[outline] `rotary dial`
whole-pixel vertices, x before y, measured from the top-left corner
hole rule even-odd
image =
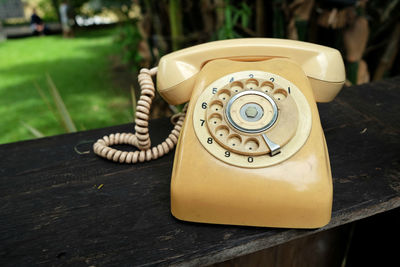
[[[245,71],[228,75],[214,82],[202,92],[196,103],[193,119],[196,134],[203,146],[213,155],[231,164],[248,167],[256,167],[272,165],[291,155],[303,145],[311,128],[311,112],[304,96],[296,86],[283,78],[270,73],[258,71]],[[299,107],[305,110],[309,118],[299,115]]]

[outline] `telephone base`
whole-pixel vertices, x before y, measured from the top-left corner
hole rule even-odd
[[[332,193],[331,178],[328,174],[324,177],[316,177],[314,170],[321,169],[321,162],[311,155],[308,159],[298,162],[287,162],[263,169],[248,173],[238,170],[233,167],[232,171],[227,171],[225,175],[217,177],[211,175],[216,169],[201,164],[197,166],[191,165],[191,173],[185,172],[181,175],[189,175],[186,177],[176,176],[171,186],[171,213],[177,219],[185,221],[216,224],[289,228],[317,228],[322,227],[329,223],[331,217],[332,199]],[[285,169],[285,177],[278,175],[280,169]]]
[[[175,157],[171,183],[171,212],[178,219],[186,221],[217,224],[295,228],[315,228],[324,226],[330,221],[332,205],[332,180],[328,153],[324,136],[320,122],[317,108],[310,83],[300,66],[288,59],[275,59],[259,62],[237,62],[225,59],[212,61],[206,64],[198,75],[187,114],[178,143]],[[208,86],[219,78],[231,73],[241,72],[249,69],[273,73],[280,77],[284,77],[298,88],[308,103],[312,125],[306,140],[299,150],[285,159],[269,165],[253,167],[220,159],[212,155],[212,150],[203,148],[206,145],[217,145],[215,141],[201,143],[196,135],[194,123],[199,122],[196,118],[196,105],[202,105],[197,100]],[[299,114],[304,117],[304,113],[300,109]],[[257,163],[254,155],[254,160],[253,164]]]

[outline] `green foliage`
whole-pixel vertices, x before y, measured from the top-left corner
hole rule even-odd
[[[220,40],[236,38],[243,37],[234,29],[239,23],[244,28],[248,27],[251,15],[251,8],[243,1],[239,4],[239,8],[230,3],[230,0],[225,0],[224,13],[225,20],[223,25],[219,30],[218,28],[216,39]]]
[[[82,6],[86,3],[91,2],[93,2],[92,1],[86,0],[68,0],[68,4],[71,8],[74,13],[79,14],[80,14]],[[99,3],[99,1],[93,1],[94,3]]]
[[[114,38],[114,43],[115,43],[124,62],[132,64],[135,71],[137,71],[141,61],[142,57],[139,52],[139,44],[142,39],[142,37],[137,26],[137,21],[132,22],[134,23],[125,24],[117,29],[116,34]]]
[[[68,133],[77,131],[75,124],[74,124],[70,115],[59,92],[59,91],[48,73],[46,73],[46,77],[50,93],[51,93],[56,109],[58,113],[58,117],[60,118],[60,123]]]
[[[41,138],[45,136],[43,133],[38,130],[27,123],[23,121],[20,122],[22,126],[28,130],[31,134],[37,138]]]
[[[122,19],[125,20],[129,19],[129,12],[131,9],[133,2],[132,0],[103,0],[101,1],[101,5],[104,9],[105,8],[112,10],[118,14],[121,20],[121,14],[123,14]]]
[[[0,44],[0,127],[2,131],[0,138],[0,143],[4,143],[33,138],[33,133],[21,121],[42,133],[49,135],[61,134],[65,132],[64,126],[60,126],[59,119],[55,114],[56,109],[51,100],[52,94],[46,90],[42,90],[48,100],[48,105],[35,88],[35,82],[40,88],[45,89],[49,87],[45,72],[50,74],[78,130],[99,128],[118,124],[127,123],[132,121],[129,96],[129,87],[125,90],[116,86],[112,79],[112,64],[110,64],[110,57],[115,51],[112,44],[113,29],[82,32],[76,32],[76,37],[72,39],[66,39],[59,36],[46,36],[38,38],[29,38],[9,40]]]
[[[57,11],[52,2],[52,0],[40,0],[37,5],[37,8],[41,10],[43,13],[42,19],[45,21],[58,21],[58,16]]]
[[[75,14],[80,14],[85,13],[84,15],[92,16],[101,12],[105,9],[113,10],[119,17],[119,18],[124,20],[128,19],[128,15],[130,10],[132,6],[133,0],[67,0],[72,9]],[[84,12],[82,7],[85,5]],[[52,1],[58,1],[54,0]]]

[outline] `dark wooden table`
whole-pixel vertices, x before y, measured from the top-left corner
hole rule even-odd
[[[290,240],[328,229],[399,207],[400,203],[400,143],[399,139],[400,123],[400,76],[389,80],[344,89],[332,103],[318,105],[329,149],[334,182],[334,198],[332,219],[329,225],[321,229],[308,230],[246,227],[201,224],[178,221],[171,216],[169,204],[169,190],[173,153],[155,161],[136,165],[119,165],[96,157],[93,153],[81,154],[76,152],[90,150],[91,144],[86,142],[112,132],[133,131],[133,125],[125,125],[10,144],[0,145],[0,265],[30,266],[39,264],[52,265],[97,266],[120,265],[204,265],[222,261],[284,243]],[[168,119],[154,120],[151,125],[151,134],[154,143],[161,142],[171,127]]]

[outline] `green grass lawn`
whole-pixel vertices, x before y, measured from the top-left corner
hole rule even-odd
[[[50,75],[56,86],[78,130],[98,128],[132,121],[130,103],[129,88],[116,88],[112,81],[111,67],[109,56],[115,52],[112,43],[112,30],[97,30],[79,34],[74,39],[64,39],[60,36],[35,37],[13,40],[8,40],[0,44],[0,143],[5,143],[35,138],[21,122],[27,123],[47,136],[66,132],[42,99],[34,85],[34,81],[41,87],[51,101],[46,80],[46,72]]]

